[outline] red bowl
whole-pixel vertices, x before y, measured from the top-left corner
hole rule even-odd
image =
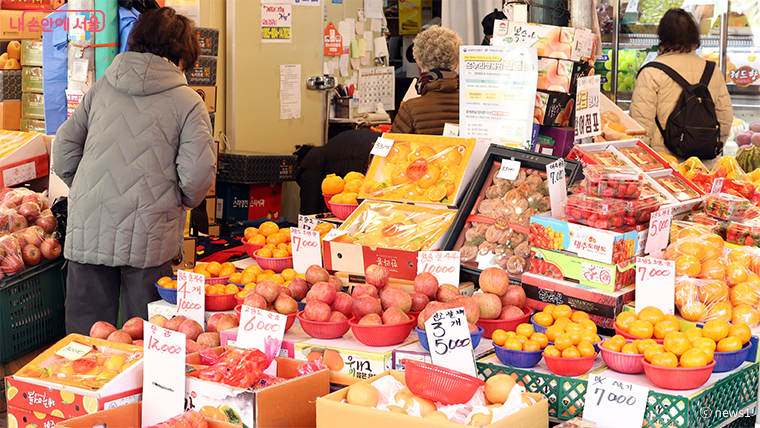
[[[528,321],[532,312],[530,308],[524,307],[523,309],[524,315],[519,317],[507,320],[502,320],[480,319],[477,321],[476,325],[484,329],[483,337],[491,339],[493,332],[499,329],[506,331],[515,331],[517,326]]]
[[[254,258],[255,252],[264,247],[264,245],[262,244],[253,244],[249,243],[244,240],[241,242],[243,243],[243,247],[246,253],[249,257]]]
[[[345,335],[350,328],[348,320],[335,322],[320,322],[308,320],[302,317],[303,311],[297,313],[297,317],[304,332],[310,336],[317,339],[323,339],[327,340],[339,338]]]
[[[405,367],[405,379],[407,387],[415,395],[448,405],[467,403],[473,396],[479,387],[483,386],[485,382],[479,378],[470,376],[463,373],[428,363],[407,359],[403,359],[402,363]]]
[[[335,195],[328,195],[324,193],[322,193],[325,203],[329,210],[330,199]]]
[[[644,340],[647,338],[645,338],[634,336],[623,331],[619,329],[617,325],[615,325],[615,333],[622,336],[626,339],[629,340]],[[663,344],[664,343],[664,339],[657,339],[653,336],[650,338],[653,339],[659,344]]]
[[[587,373],[593,366],[597,353],[592,356],[587,357],[573,358],[552,357],[548,356],[544,353],[543,356],[547,366],[551,372],[559,376],[576,377]]]
[[[287,333],[294,324],[295,322],[296,317],[296,313],[295,313],[287,315],[285,333]],[[234,309],[239,323],[241,316],[242,304],[238,304]]]
[[[358,208],[359,204],[340,204],[328,202],[328,206],[330,210],[337,218],[341,220],[345,220]]]
[[[293,261],[292,256],[283,258],[273,258],[261,257],[255,254],[254,253],[254,258],[258,264],[261,269],[266,270],[268,269],[273,271],[279,273],[286,269],[293,268]]]
[[[708,381],[715,365],[714,359],[709,365],[702,367],[687,368],[681,367],[674,368],[657,366],[651,364],[645,361],[643,362],[645,375],[653,384],[659,387],[670,390],[687,390],[699,388]]]
[[[408,338],[413,328],[417,322],[416,317],[410,315],[410,321],[404,323],[389,325],[359,325],[355,317],[348,321],[353,334],[358,341],[368,346],[378,347],[395,345],[401,343]]]
[[[605,363],[609,366],[611,370],[622,373],[633,374],[642,373],[644,369],[643,363],[645,358],[643,354],[628,354],[609,350],[600,345],[600,354]],[[632,343],[634,340],[628,340],[627,343]]]
[[[234,308],[237,303],[236,302],[235,297],[237,293],[230,293],[232,294],[210,295],[205,295],[205,311],[224,311],[229,310]]]

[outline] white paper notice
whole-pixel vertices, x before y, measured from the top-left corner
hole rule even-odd
[[[320,0],[292,0],[292,4],[294,5],[301,6],[320,6]]]
[[[460,268],[460,253],[457,251],[420,251],[418,254],[418,273],[427,272],[432,274],[437,279],[440,284],[456,284],[459,282]]]
[[[352,28],[350,24],[347,20],[343,20],[338,23],[338,31],[342,36],[343,47],[347,47],[350,46],[351,36],[349,35],[353,34],[354,29]]]
[[[144,349],[142,426],[152,426],[184,412],[185,396],[185,355],[186,335],[159,327],[146,321]]]
[[[592,76],[579,78],[577,86],[576,107],[575,138],[579,139],[602,134],[600,114],[600,96],[601,76],[596,75]]]
[[[557,218],[562,218],[564,215],[564,206],[566,205],[567,197],[567,190],[565,176],[565,164],[564,159],[559,159],[556,161],[551,163],[546,166],[550,198],[550,202],[552,207],[552,217]]]
[[[520,169],[521,162],[507,159],[502,159],[500,169],[497,174],[497,177],[507,180],[512,180],[516,179],[519,173]]]
[[[355,23],[355,33],[358,35],[363,35],[364,31],[364,22],[362,21]]]
[[[640,427],[647,405],[649,388],[606,377],[602,374],[589,374],[588,385],[583,412],[583,420],[594,422],[597,426],[627,428]]]
[[[375,19],[371,19],[371,31],[374,32],[381,32],[382,30],[382,23],[381,19],[379,19],[373,18]]]
[[[366,19],[363,8],[358,8],[357,11],[357,20],[361,22],[367,21],[366,20]]]
[[[383,56],[387,57],[389,56],[387,44],[385,37],[379,37],[374,40],[374,48],[376,57],[383,57]]]
[[[448,137],[458,137],[459,135],[459,127],[457,124],[445,123],[444,126],[443,134],[441,135]]]
[[[379,19],[383,18],[383,13],[382,9],[383,5],[383,0],[364,0],[364,13],[367,18],[375,18]]]
[[[537,81],[537,57],[535,48],[500,46],[460,46],[460,53],[460,131],[460,136],[480,138],[490,144],[498,144],[529,149],[531,142]]]
[[[343,53],[340,57],[340,63],[339,67],[340,69],[340,73],[342,77],[347,77],[348,75],[349,55]]]
[[[205,325],[205,278],[203,275],[183,270],[179,270],[177,274],[177,315],[182,315],[197,322],[202,326]]]
[[[294,269],[298,272],[305,272],[312,265],[322,266],[322,257],[319,232],[303,229],[291,228],[293,257]]]
[[[262,43],[291,43],[292,17],[291,8],[293,7],[289,4],[262,4],[261,21],[261,39]]]
[[[364,56],[360,58],[360,62],[362,66],[366,66],[370,65],[370,53],[368,52],[366,52]]]
[[[280,119],[293,119],[300,118],[301,106],[301,64],[289,64],[287,65],[280,65]]]
[[[653,306],[658,308],[666,314],[674,314],[675,284],[675,262],[666,260],[656,259],[645,257],[636,257],[636,286],[635,291],[636,313],[648,306]]]
[[[374,67],[372,68],[362,68],[359,73],[358,89],[358,93],[359,103],[357,107],[359,113],[375,112],[375,104],[382,103],[386,111],[394,110],[395,92],[395,71],[394,67]]]
[[[431,357],[434,364],[477,377],[472,345],[464,308],[449,309],[439,310],[425,322],[425,326]]]
[[[248,349],[254,348],[262,350],[266,349],[266,344],[273,340],[278,342],[276,355],[278,354],[284,334],[287,318],[288,316],[252,307],[246,305],[242,305],[241,310],[240,326],[238,330],[238,336],[236,342],[236,346],[241,348]]]
[[[387,139],[379,136],[374,144],[370,154],[381,157],[385,157],[387,156],[395,141],[391,139]]]
[[[368,52],[373,50],[373,36],[372,31],[364,31],[365,48]]]

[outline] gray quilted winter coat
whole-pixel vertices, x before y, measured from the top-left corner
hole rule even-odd
[[[68,218],[64,254],[68,260],[89,264],[143,268],[158,266],[177,256],[181,249],[185,218],[183,206],[196,207],[203,201],[215,175],[213,141],[209,116],[204,102],[188,85],[180,69],[162,57],[147,53],[126,52],[118,55],[105,74],[86,94],[74,113],[58,130],[53,147],[53,163],[55,171],[69,187]]]

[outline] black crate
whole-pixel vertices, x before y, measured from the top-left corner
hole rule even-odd
[[[197,38],[201,47],[201,55],[208,56],[218,56],[219,38],[219,30],[214,28],[197,28]]]
[[[217,63],[217,57],[213,56],[200,56],[196,62],[195,67],[189,70],[185,73],[188,85],[205,85],[214,86],[216,85]]]
[[[0,101],[13,100],[20,100],[22,97],[22,70],[0,70]]]
[[[298,157],[294,155],[247,155],[239,154],[219,153],[217,168],[217,180],[235,183],[263,183],[293,181],[295,180]]]
[[[457,243],[468,219],[471,215],[483,188],[490,176],[494,162],[506,159],[519,161],[522,167],[545,171],[547,165],[559,159],[558,157],[517,149],[509,148],[492,144],[471,181],[467,191],[459,206],[457,215],[442,245],[440,250],[453,250]],[[581,162],[565,159],[565,172],[568,185],[583,178]],[[460,271],[460,281],[465,282],[470,281],[478,285],[478,281],[481,270],[462,263]],[[514,284],[520,284],[520,278],[510,276],[510,282]],[[528,232],[527,227],[524,233]]]

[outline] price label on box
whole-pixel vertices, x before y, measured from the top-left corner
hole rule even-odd
[[[600,115],[600,90],[601,82],[599,74],[593,76],[578,78],[576,101],[575,138],[579,139],[602,134],[601,120]]]
[[[649,231],[645,248],[645,253],[655,258],[660,258],[662,255],[668,243],[670,232],[672,213],[672,208],[665,208],[653,213],[650,218]]]
[[[451,284],[456,286],[459,284],[460,270],[460,253],[457,251],[420,251],[418,254],[417,273],[427,272],[432,274],[438,280],[439,284]]]
[[[302,215],[298,214],[298,228],[306,230],[314,230],[316,226],[323,222],[312,217]]]
[[[721,192],[723,185],[724,181],[724,177],[719,177],[714,179],[713,185],[711,189],[711,194],[717,194]]]
[[[36,178],[36,171],[35,162],[29,162],[24,164],[13,167],[3,170],[3,181],[4,187],[9,187],[24,182],[32,180]]]
[[[615,379],[608,378],[599,374],[589,374],[588,385],[584,402],[583,420],[595,422],[597,426],[628,428],[640,427],[644,416],[649,392],[648,388]]]
[[[666,314],[674,314],[675,278],[675,262],[671,261],[644,257],[636,257],[636,283],[635,294],[636,310],[637,314],[642,308],[649,306],[657,307]]]
[[[581,266],[582,270],[581,272],[584,280],[607,285],[611,284],[614,277],[614,272],[612,268],[584,262]]]
[[[320,234],[316,231],[297,228],[291,228],[291,243],[294,268],[297,272],[306,272],[309,266],[314,265],[322,266],[322,258],[320,238]]]
[[[241,312],[240,324],[236,341],[236,346],[247,349],[254,348],[261,350],[263,353],[266,348],[267,343],[274,343],[276,350],[275,354],[279,353],[286,326],[287,316],[281,314],[260,309],[245,305],[242,305]]]
[[[502,159],[500,168],[497,174],[497,177],[507,180],[512,180],[516,179],[519,173],[521,162],[507,159]]]
[[[566,205],[567,197],[567,192],[565,176],[565,160],[560,158],[556,161],[549,164],[546,167],[551,207],[552,207],[552,217],[556,218],[560,218],[564,217],[564,206]]]
[[[202,326],[205,325],[205,276],[188,271],[180,270],[177,273],[177,315],[182,315],[197,322]]]
[[[73,341],[71,342],[61,349],[54,354],[70,360],[76,360],[82,357],[94,349],[92,345],[83,344]]]
[[[387,156],[394,143],[394,140],[381,137],[378,137],[371,151],[371,154],[376,156],[383,157]]]
[[[146,322],[144,331],[146,332],[144,346],[142,426],[151,426],[166,420],[183,412],[185,404],[185,355],[186,335],[181,333],[162,328],[150,323]]]
[[[464,308],[438,310],[425,322],[425,326],[431,357],[434,364],[477,377],[473,350],[467,321]]]

